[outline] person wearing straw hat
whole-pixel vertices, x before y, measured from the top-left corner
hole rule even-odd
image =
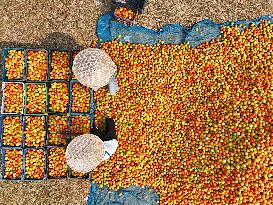
[[[114,120],[108,118],[106,121],[106,133],[103,137],[99,131],[95,126],[92,130],[91,134],[87,134],[81,135],[73,139],[68,145],[66,151],[66,157],[68,166],[72,169],[79,172],[85,173],[89,172],[99,165],[103,161],[108,159],[113,154],[114,154],[118,146],[118,143],[116,135]],[[93,48],[89,48],[81,51],[77,54],[74,60],[72,69],[78,81],[82,84],[96,91],[100,88],[108,85],[110,95],[115,95],[118,91],[118,86],[116,76],[117,69],[115,64],[107,53],[101,49]]]
[[[98,89],[107,85],[110,93],[110,95],[115,95],[118,91],[118,86],[116,76],[117,69],[115,64],[112,60],[110,56],[104,51],[100,49],[94,48],[89,48],[81,51],[77,54],[74,60],[72,69],[78,81],[82,84],[93,89],[95,91],[99,90]]]
[[[68,145],[66,151],[66,157],[68,166],[73,170],[83,173],[87,173],[91,171],[98,166],[101,162],[110,158],[115,152],[118,146],[117,135],[116,135],[114,119],[108,118],[106,120],[106,134],[102,137],[100,130],[95,127],[92,129],[91,134],[86,134],[75,137]]]

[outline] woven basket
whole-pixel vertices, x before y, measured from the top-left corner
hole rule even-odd
[[[66,151],[66,157],[68,166],[73,170],[79,172],[83,173],[87,173],[91,171],[95,168],[103,161],[104,151],[104,146],[103,142],[98,136],[91,134],[84,134],[73,139],[68,145]]]
[[[73,63],[73,68],[72,68],[78,81],[82,84],[86,86],[91,88],[96,91],[100,88],[107,85],[116,72],[116,66],[109,55],[104,51],[100,49],[94,48],[91,48],[80,51],[76,56]]]

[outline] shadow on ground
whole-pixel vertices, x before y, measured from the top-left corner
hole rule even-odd
[[[79,45],[75,40],[74,38],[67,34],[58,32],[53,32],[55,33],[50,33],[42,40],[40,44],[31,43],[27,43],[9,42],[0,42],[0,49],[7,48],[24,48],[28,49],[31,48],[36,48],[55,49],[61,49],[59,48],[66,49],[83,49],[83,46]]]

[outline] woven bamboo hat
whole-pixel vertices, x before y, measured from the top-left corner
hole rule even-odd
[[[103,161],[104,151],[104,146],[103,142],[98,136],[91,134],[84,134],[73,139],[68,145],[66,151],[66,158],[68,166],[73,170],[79,172],[83,173],[87,173],[91,171],[95,168]]]
[[[72,68],[78,81],[82,84],[86,86],[91,88],[96,91],[100,88],[107,85],[116,72],[116,66],[109,55],[104,51],[100,49],[94,48],[89,48],[79,52],[76,56],[73,63],[73,68]]]

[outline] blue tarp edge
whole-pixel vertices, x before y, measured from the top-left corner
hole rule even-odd
[[[189,29],[179,24],[169,24],[162,27],[158,31],[151,29],[139,25],[131,26],[126,26],[114,20],[115,18],[112,11],[100,17],[99,18],[97,24],[97,35],[100,42],[110,41],[119,38],[121,42],[138,43],[143,43],[154,44],[159,42],[157,41],[163,41],[169,44],[174,44],[189,43],[190,46],[195,47],[199,45],[204,42],[208,42],[220,36],[220,32],[219,28],[223,26],[242,25],[249,26],[250,22],[256,24],[260,22],[260,20],[269,20],[272,24],[273,20],[273,16],[263,16],[255,18],[252,20],[244,20],[232,21],[218,24],[208,19],[205,19],[199,22],[194,25]]]

